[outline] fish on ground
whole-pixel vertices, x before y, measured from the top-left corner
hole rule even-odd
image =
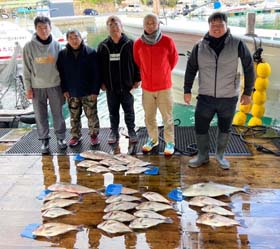
[[[204,183],[199,183],[191,185],[188,187],[183,189],[182,194],[183,192],[183,196],[189,197],[200,196],[206,196],[213,197],[225,195],[229,195],[238,192],[246,192],[248,191],[248,187],[241,188],[227,185],[211,182],[202,182]]]
[[[87,150],[89,151],[85,151],[81,153],[80,152],[80,156],[84,157],[85,158],[97,161],[101,161],[105,159],[112,158],[114,157],[110,154],[103,151],[95,150]]]
[[[154,192],[148,191],[150,192],[146,192],[141,195],[147,199],[147,200],[152,201],[166,203],[170,203],[170,201],[160,194],[156,192]]]
[[[113,158],[107,158],[109,159],[105,159],[99,162],[101,164],[108,167],[115,165],[125,165],[127,164],[117,159]]]
[[[130,222],[129,227],[133,229],[144,229],[149,228],[155,226],[159,224],[166,223],[172,223],[172,220],[168,219],[165,220],[161,219],[142,218],[141,218],[137,218]]]
[[[51,208],[46,210],[42,213],[42,217],[51,218],[55,218],[66,215],[73,215],[74,213],[65,209],[58,207],[53,207],[55,208]]]
[[[139,210],[133,213],[133,214],[135,217],[142,218],[160,219],[164,220],[168,219],[172,219],[169,217],[167,217],[160,214],[156,212],[149,210]]]
[[[60,182],[53,184],[47,188],[52,191],[63,191],[80,194],[92,193],[96,193],[97,191],[94,189],[89,188],[81,185],[68,183],[63,182]]]
[[[51,237],[66,233],[66,232],[73,231],[73,230],[80,231],[82,230],[82,226],[73,225],[61,223],[46,223],[40,226],[31,233],[36,236]]]
[[[126,187],[122,187],[121,194],[132,195],[138,193],[139,193],[139,191],[131,188]]]
[[[56,199],[66,199],[75,197],[79,197],[80,196],[76,193],[74,193],[63,191],[54,191],[49,193],[45,196],[44,201],[48,201]]]
[[[123,165],[113,165],[109,167],[109,170],[117,172],[126,171],[128,169],[127,166]]]
[[[112,234],[119,233],[123,233],[132,232],[132,230],[126,225],[118,221],[114,220],[107,220],[97,225],[97,228],[102,230],[108,233]]]
[[[137,210],[147,210],[156,211],[154,212],[162,211],[170,209],[172,209],[174,208],[170,205],[163,203],[156,202],[150,201],[146,202],[144,202],[140,204],[137,206],[136,207]]]
[[[87,167],[87,171],[97,173],[101,173],[110,172],[110,170],[106,167],[99,165],[95,166],[92,166],[88,168]]]
[[[140,174],[150,169],[145,167],[140,167],[136,166],[134,167],[130,167],[125,173],[125,175],[132,174]]]
[[[112,211],[107,213],[103,216],[104,221],[105,220],[116,220],[120,222],[129,222],[136,218],[135,216],[129,213],[122,211]]]
[[[215,199],[211,197],[205,196],[198,196],[191,198],[188,203],[189,205],[201,207],[208,205],[212,205],[221,206],[230,207],[231,205],[231,204]]]
[[[236,221],[236,220],[216,214],[210,213],[204,213],[206,214],[202,214],[196,221],[196,223],[201,224],[207,225],[213,227],[213,228],[218,227],[223,227],[236,226],[240,226],[239,222]]]
[[[80,200],[66,199],[53,199],[55,200],[51,200],[43,204],[42,208],[41,206],[41,211],[43,211],[51,208],[58,207],[66,207],[77,203],[81,203]]]
[[[105,200],[106,203],[121,202],[125,201],[130,202],[135,201],[139,201],[142,199],[140,198],[135,196],[129,195],[122,194],[118,195],[113,195],[109,197]]]
[[[91,160],[84,160],[80,162],[77,164],[77,167],[90,168],[88,167],[100,165],[100,162],[95,161]]]
[[[104,212],[117,211],[124,211],[133,209],[138,205],[139,205],[138,203],[130,202],[122,201],[124,202],[114,202],[105,207]]]
[[[204,212],[217,214],[227,216],[234,216],[235,214],[231,211],[219,206],[211,205],[206,205],[208,206],[204,206],[201,210]]]

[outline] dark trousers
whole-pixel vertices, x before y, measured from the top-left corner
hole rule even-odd
[[[106,91],[107,97],[107,101],[110,117],[110,122],[112,131],[117,132],[118,128],[119,128],[120,114],[119,115],[120,105],[121,105],[124,112],[124,119],[128,130],[131,130],[135,128],[135,122],[134,103],[134,99],[133,95],[129,92],[127,91],[123,91],[119,93]]]
[[[218,98],[202,95],[197,96],[197,103],[195,113],[195,128],[196,134],[207,134],[209,129],[210,124],[215,114],[217,113],[218,125],[220,132],[225,133],[229,133],[233,118],[236,109],[236,105],[239,97],[225,98]]]

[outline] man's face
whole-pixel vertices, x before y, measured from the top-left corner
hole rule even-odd
[[[120,23],[117,21],[109,21],[107,25],[107,27],[111,37],[117,37],[121,36],[122,31],[122,27],[121,23]]]
[[[209,27],[209,35],[215,38],[219,38],[223,36],[227,31],[227,25],[224,20],[216,19],[218,20],[214,20],[210,22]]]
[[[81,37],[76,33],[74,31],[72,34],[71,32],[68,36],[67,40],[69,44],[73,49],[77,49],[79,48],[82,41]]]
[[[144,30],[147,34],[151,34],[158,30],[159,26],[159,24],[157,20],[158,19],[152,18],[147,18],[144,22]]]
[[[47,40],[51,33],[51,28],[49,24],[47,23],[38,23],[36,26],[36,32],[40,39],[43,40]]]

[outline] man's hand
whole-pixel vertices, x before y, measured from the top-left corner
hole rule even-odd
[[[191,101],[192,95],[191,93],[188,93],[184,94],[184,100],[187,105],[190,105]]]
[[[247,105],[251,103],[251,96],[245,95],[243,93],[242,97],[241,95],[240,104],[245,105]]]
[[[139,87],[141,83],[141,81],[137,82],[134,82],[133,87],[135,89]]]
[[[70,96],[69,92],[64,92],[63,95],[66,99],[70,98]]]
[[[26,92],[26,95],[27,99],[33,99],[33,90],[32,89],[28,89]]]
[[[97,95],[92,94],[91,96],[90,94],[90,99],[93,101],[97,101]]]

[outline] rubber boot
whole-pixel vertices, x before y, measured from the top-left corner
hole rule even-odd
[[[193,168],[198,167],[209,162],[209,151],[210,147],[209,142],[209,134],[204,134],[202,135],[196,134],[196,140],[198,151],[198,155],[193,159],[189,160],[188,165],[188,166]]]
[[[229,169],[230,167],[230,165],[229,161],[224,158],[224,153],[228,143],[230,134],[228,133],[221,133],[219,130],[218,132],[216,144],[216,158],[218,162],[220,167],[223,169]]]
[[[41,152],[43,155],[48,154],[50,153],[49,146],[49,139],[47,138],[48,139],[43,139],[42,141]]]

